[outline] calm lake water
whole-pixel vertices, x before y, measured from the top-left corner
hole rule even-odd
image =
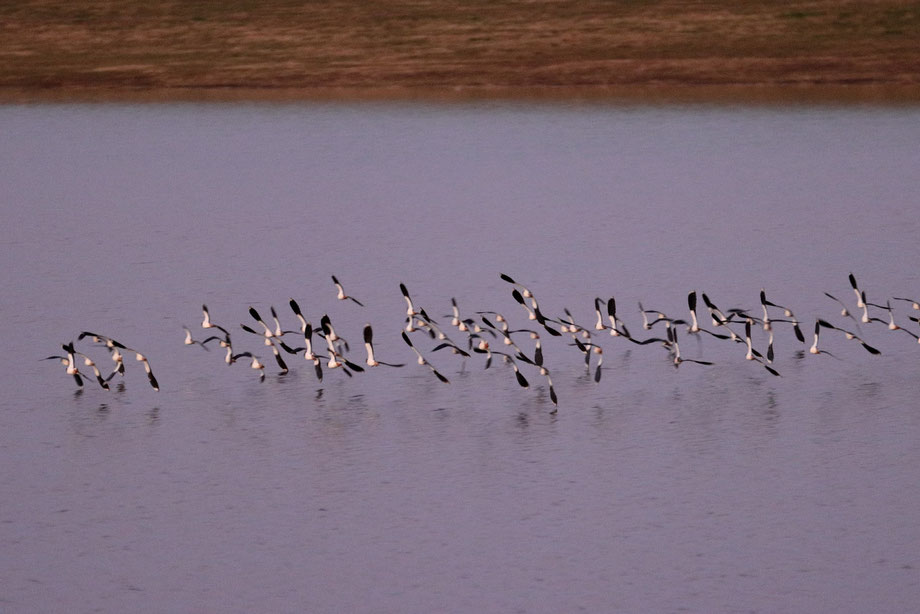
[[[834,356],[807,353],[816,316],[853,329],[824,291],[841,298],[859,315],[847,277],[853,271],[871,301],[920,296],[920,110],[908,108],[756,108],[463,105],[453,106],[68,105],[0,107],[0,193],[4,340],[0,417],[0,609],[4,612],[907,612],[920,602],[920,415],[917,402],[920,347],[912,337],[878,323],[859,325],[864,340],[882,352],[875,357],[836,331],[823,331],[820,346]],[[597,384],[568,337],[541,339],[560,403],[555,415],[544,377],[522,363],[530,388],[519,387],[508,364],[430,352],[435,343],[414,332],[415,343],[451,383],[441,384],[400,339],[406,309],[399,283],[447,330],[451,296],[465,313],[503,311],[515,328],[532,325],[498,274],[509,274],[532,289],[548,317],[570,309],[577,322],[594,327],[593,298],[615,296],[621,318],[637,337],[645,337],[636,303],[686,318],[688,291],[706,292],[719,306],[760,310],[759,291],[796,311],[808,340],[800,344],[785,324],[776,324],[776,377],[744,357],[745,345],[680,333],[682,355],[717,364],[673,366],[661,344],[638,346],[602,333],[603,377]],[[328,313],[360,363],[362,326],[372,323],[379,359],[410,364],[348,376],[328,369],[321,383],[303,358],[287,357],[291,372],[282,376],[259,339],[240,330],[252,305],[265,315],[275,305],[286,329],[298,326],[287,304],[293,296],[313,323]],[[132,353],[108,393],[89,380],[81,393],[52,356],[83,330],[101,332],[145,353],[161,387],[155,393]],[[232,332],[236,349],[260,353],[267,362],[265,382],[243,362],[227,367],[222,350],[183,345],[183,323],[202,339],[200,304]],[[895,319],[917,334],[909,303],[895,302]],[[336,300],[333,273],[364,306]],[[109,357],[83,340],[77,345],[110,371]],[[757,326],[753,344],[765,353],[765,333]]]

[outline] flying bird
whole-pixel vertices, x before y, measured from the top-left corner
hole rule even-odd
[[[411,340],[405,332],[400,333],[404,341],[416,354],[418,358],[418,364],[423,365],[428,367],[438,379],[444,383],[450,383],[448,379],[435,368],[430,362],[428,362],[414,345]]]
[[[365,305],[353,297],[346,294],[341,284],[338,280],[334,274],[331,277],[337,290],[337,300],[350,300],[358,305],[363,307]]]
[[[405,364],[396,364],[379,361],[376,359],[373,344],[373,332],[370,324],[367,324],[364,328],[363,332],[365,347],[367,354],[366,364],[371,367],[381,366],[380,365],[392,367],[403,367]]]

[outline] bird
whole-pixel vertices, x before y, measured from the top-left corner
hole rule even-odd
[[[184,345],[199,345],[208,352],[209,350],[206,344],[210,342],[215,340],[220,341],[221,337],[213,336],[208,337],[204,340],[197,340],[193,339],[191,330],[187,326],[183,325],[182,327],[186,334],[184,341]]]
[[[563,308],[564,316],[558,316],[558,322],[560,325],[560,332],[574,335],[585,329],[584,327],[575,323],[574,318],[568,308]]]
[[[274,337],[275,335],[274,331],[267,325],[259,313],[254,307],[250,306],[248,311],[252,318],[262,326],[264,330],[262,334],[264,337],[269,338]],[[256,332],[246,327],[244,328],[248,332]],[[259,332],[254,334],[260,334]]]
[[[586,326],[577,323],[569,309],[563,309],[565,315],[551,319],[542,314],[533,292],[510,276],[500,272],[501,280],[511,285],[511,297],[524,308],[528,320],[536,320],[554,336],[569,334],[585,360],[585,380],[592,375],[595,382],[600,383],[605,352],[597,342],[596,331],[604,331],[638,345],[661,343],[675,367],[685,362],[712,365],[709,361],[684,358],[678,340],[679,333],[705,333],[716,338],[745,344],[747,360],[760,362],[773,376],[781,375],[774,367],[776,334],[783,339],[777,325],[789,323],[800,342],[805,343],[798,319],[788,307],[768,300],[765,288],[760,288],[759,297],[762,313],[737,307],[722,312],[705,293],[694,290],[687,293],[688,318],[671,318],[663,312],[647,309],[638,303],[643,329],[648,330],[664,326],[667,338],[635,339],[618,316],[615,298],[594,297],[595,320]],[[455,342],[423,308],[414,302],[404,283],[399,283],[400,291],[406,302],[406,328],[400,335],[416,354],[420,365],[427,366],[444,384],[450,381],[425,358],[432,352],[447,350],[468,359],[473,351],[486,356],[485,369],[489,369],[494,355],[500,356],[514,370],[519,385],[529,386],[521,364],[533,365],[547,380],[551,401],[558,408],[554,385],[547,369],[539,332],[530,328],[512,328],[511,320],[498,312],[478,310],[476,319],[462,317],[455,297],[451,299],[450,325],[466,335]],[[304,338],[304,347],[294,347],[283,339],[297,330],[285,330],[274,307],[270,307],[272,325],[251,305],[247,311],[260,326],[240,324],[243,330],[259,337],[271,350],[282,373],[290,371],[282,352],[296,355],[302,352],[304,360],[313,363],[318,379],[323,379],[322,362],[329,368],[340,368],[348,377],[369,367],[383,366],[401,367],[406,365],[379,361],[373,343],[373,330],[370,322],[363,328],[366,356],[355,365],[347,358],[348,342],[337,334],[328,314],[322,316],[319,327],[314,329],[293,297],[288,302]],[[903,330],[920,343],[920,332],[911,323],[920,323],[920,317],[893,312],[900,302],[909,304],[913,310],[920,310],[920,301],[904,297],[892,297],[881,303],[871,303],[851,272],[848,277],[861,313],[852,314],[845,303],[830,293],[823,293],[840,306],[842,316],[852,319],[856,325],[844,328],[821,318],[816,318],[814,338],[808,353],[834,355],[819,347],[821,329],[837,330],[848,339],[857,341],[873,356],[882,352],[865,341],[859,326],[879,322],[892,331]],[[144,366],[150,384],[156,390],[161,389],[145,355],[108,336],[83,330],[75,341],[91,338],[92,342],[104,346],[115,364],[112,372],[104,377],[93,359],[78,350],[76,342],[61,345],[65,354],[46,358],[58,360],[81,389],[91,368],[100,387],[108,390],[108,383],[116,374],[125,375],[124,355],[132,352]],[[207,305],[202,304],[202,328],[215,328],[214,334],[201,340],[195,338],[192,329],[183,325],[185,345],[199,345],[207,351],[214,340],[226,351],[225,362],[229,365],[244,357],[251,358],[250,366],[260,372],[260,380],[265,378],[265,366],[261,358],[250,352],[235,353],[228,330],[212,322]],[[411,331],[421,331],[435,340],[433,349],[423,355],[410,336]],[[700,326],[697,296],[707,306],[715,328],[706,329]],[[754,325],[763,325],[765,348],[763,355],[755,349],[751,332]],[[329,351],[325,356],[314,351],[314,333],[324,338]],[[332,275],[340,300],[351,300],[362,307],[362,302],[346,294],[338,278]],[[525,332],[532,338],[533,346],[519,342]],[[496,345],[494,339],[501,339],[503,347]]]
[[[887,308],[889,315],[888,329],[893,331],[900,330],[909,335],[915,339],[920,343],[920,336],[910,331],[903,328],[897,324],[894,320],[893,309],[891,308],[890,301],[888,301]]]
[[[825,320],[819,318],[817,322],[818,326],[833,330],[837,330],[844,333],[845,337],[849,340],[855,340],[860,343],[865,350],[871,354],[878,355],[882,352],[871,346],[853,332],[833,325]],[[818,329],[816,329],[815,338],[815,345],[812,347],[816,347],[817,343]],[[827,353],[822,351],[816,352],[812,351],[811,353]]]
[[[763,323],[764,329],[769,331],[772,330],[772,326],[767,309],[767,307],[772,307],[783,310],[786,319],[773,320],[776,322],[791,323],[796,337],[802,344],[806,341],[799,325],[800,324],[791,309],[772,302],[766,299],[765,290],[762,288],[760,292],[760,299],[764,314]]]
[[[485,316],[481,316],[482,322],[502,336],[503,344],[512,348],[516,351],[519,356],[523,356],[523,353],[521,349],[514,341],[511,336],[514,333],[526,332],[530,334],[534,334],[534,331],[528,329],[510,330],[506,319],[500,314],[496,314],[496,320],[501,323],[501,328],[496,328]]]
[[[274,336],[280,339],[282,337],[287,334],[296,334],[297,331],[289,330],[282,330],[281,324],[276,311],[272,305],[270,308],[270,312],[275,323]]]
[[[608,328],[603,321],[603,315],[601,305],[603,301],[600,297],[595,297],[594,302],[594,306],[596,318],[594,329],[598,331],[604,330]]]
[[[216,328],[226,334],[229,332],[224,328],[212,322],[210,316],[209,311],[207,305],[203,304],[202,309],[203,315],[202,328]]]
[[[514,346],[517,350],[516,358],[534,366],[542,367],[544,362],[544,357],[541,343],[540,336],[536,331],[529,329],[518,329],[520,330],[509,331],[509,334],[526,332],[534,343],[534,348],[533,359],[528,358],[520,347],[515,344]]]
[[[145,356],[140,352],[126,346],[110,337],[86,331],[82,331],[78,337],[78,340],[90,335],[95,343],[102,343],[109,349],[112,360],[117,364],[113,372],[104,381],[108,381],[113,378],[116,373],[124,375],[125,371],[122,354],[119,350],[134,352],[136,356],[136,360],[143,363],[149,381],[151,385],[155,390],[159,391],[159,385],[150,367],[149,362]],[[90,362],[86,362],[87,366],[91,366]],[[87,356],[86,361],[90,360]]]
[[[841,309],[840,313],[841,317],[850,318],[854,323],[858,328],[859,322],[856,318],[850,311],[844,302],[835,296],[825,291],[824,295],[836,302],[840,305]]]
[[[911,316],[908,316],[908,319],[918,324],[920,324],[920,318]],[[920,343],[920,337],[918,337],[918,343]]]
[[[292,348],[279,339],[277,341],[278,345],[288,353],[294,355],[304,352],[304,359],[314,365],[315,372],[318,380],[322,381],[323,377],[322,369],[320,359],[329,357],[314,354],[312,343],[312,338],[314,331],[311,323],[303,320],[303,334],[305,346]],[[283,361],[273,347],[273,351],[280,366]],[[274,340],[270,339],[266,339],[266,345],[274,345]]]
[[[827,322],[819,318],[816,321],[814,331],[814,340],[812,345],[809,349],[809,353],[814,355],[823,354],[836,358],[837,357],[825,350],[818,349],[820,330],[822,326],[832,328]]]
[[[861,297],[862,297],[860,306],[863,311],[861,318],[861,323],[879,322],[885,324],[889,324],[880,318],[869,315],[868,310],[870,306],[882,309],[887,309],[890,313],[890,303],[887,307],[866,301],[866,297],[865,292],[861,292]]]
[[[329,353],[326,357],[327,359],[326,366],[331,369],[337,369],[345,366],[345,363],[340,360],[338,352],[337,353],[328,334],[324,337],[326,340],[326,344],[329,349]],[[351,372],[343,367],[342,372],[351,378]]]
[[[648,317],[648,313],[659,313],[652,310],[646,310],[643,306],[641,300],[638,303],[639,312],[642,318],[643,326],[643,330],[650,330],[651,328]]]
[[[500,278],[505,281],[515,286],[520,288],[523,296],[530,299],[533,295],[531,291],[521,284],[517,282],[512,278],[504,273],[500,273]]]
[[[544,362],[544,357],[540,338],[538,334],[532,332],[531,337],[535,342],[534,351],[534,357],[533,361],[536,366],[542,367]]]
[[[639,304],[639,310],[643,320],[643,329],[650,330],[660,323],[664,323],[667,328],[672,325],[686,325],[689,323],[682,319],[676,319],[668,317],[664,312],[652,309],[645,309],[640,301]],[[666,345],[671,342],[664,339],[656,338],[640,341],[635,339],[631,336],[624,336],[629,340],[635,343],[642,344],[648,344],[656,341]],[[705,332],[718,338],[727,339],[728,337],[697,327],[696,332]],[[692,333],[693,326],[692,323],[688,325],[687,333]],[[655,319],[650,322],[648,318],[649,315],[655,315]]]
[[[252,307],[249,308],[249,313],[263,328],[262,334],[244,324],[240,325],[243,330],[250,333],[264,338],[264,346],[272,346],[272,351],[277,355],[274,341],[277,340],[280,347],[290,354],[295,354],[298,352],[285,344],[282,339],[283,336],[290,333],[296,333],[296,331],[288,331],[282,330],[277,314],[273,306],[269,308],[276,326],[274,329],[270,328],[262,318],[258,311]]]
[[[406,287],[401,281],[399,285],[402,294],[407,303],[407,309],[406,314],[410,319],[417,315],[418,311],[416,310],[412,300]]]
[[[520,299],[513,291],[512,295],[528,312],[528,319],[535,320],[549,332],[553,336],[560,336],[560,332],[551,327],[546,323],[550,320],[544,316],[540,309],[535,296],[529,289],[504,273],[500,273],[500,278],[505,281],[515,286],[515,292],[519,288]],[[522,298],[530,298],[531,307],[527,307]]]
[[[459,308],[455,297],[451,297],[451,307],[452,313],[443,317],[451,317],[450,325],[456,327],[460,330],[464,330],[460,325],[465,325],[463,321],[460,317]]]
[[[672,327],[668,326],[667,331],[668,338],[671,343],[672,353],[672,360],[675,367],[679,367],[680,364],[687,362],[710,366],[715,364],[711,362],[693,359],[686,359],[681,356],[677,335],[677,329]]]
[[[836,302],[841,306],[841,310],[840,315],[843,317],[852,317],[852,316],[847,307],[840,299],[833,295],[825,291],[824,295]]]
[[[134,352],[136,356],[136,360],[143,363],[150,385],[157,391],[159,391],[159,384],[152,371],[147,358],[141,352],[131,349],[109,337],[84,331],[79,338],[81,339],[86,336],[91,336],[96,340],[104,343],[110,349],[112,358],[117,363],[114,371],[103,381],[107,382],[117,373],[124,375],[125,371],[122,356],[118,349]],[[92,366],[101,384],[103,382],[101,375],[95,365],[90,358],[84,355],[86,366]],[[68,346],[73,350],[73,342]],[[70,352],[68,352],[68,360],[71,360]],[[67,345],[64,350],[67,351]]]
[[[247,351],[236,355],[233,358],[234,362],[240,358],[247,357],[251,358],[251,362],[250,365],[251,369],[259,371],[260,382],[265,380],[265,367],[260,358]]]
[[[700,330],[696,311],[697,303],[697,295],[696,291],[691,291],[688,295],[688,305],[691,318],[691,323],[688,329],[688,333],[698,333]]]
[[[322,335],[328,338],[327,341],[332,342],[333,346],[337,354],[342,353],[342,348],[344,348],[345,353],[350,350],[348,342],[336,333],[328,314],[324,314],[320,320]]]
[[[489,343],[483,339],[481,339],[478,345],[472,348],[472,351],[478,353],[486,355],[486,360],[484,364],[484,369],[489,369],[491,365],[492,359],[492,352]]]
[[[751,321],[749,318],[745,323],[745,341],[747,349],[747,352],[745,357],[747,360],[759,362],[768,372],[775,376],[780,376],[779,372],[770,366],[764,361],[762,356],[757,351],[753,349],[751,339]],[[815,342],[817,344],[817,337]]]
[[[415,319],[415,324],[421,329],[426,330],[431,338],[443,341],[448,340],[447,334],[438,326],[437,321],[427,314],[424,308],[420,308],[419,313]]]
[[[857,307],[862,308],[865,306],[865,293],[861,291],[852,272],[850,272],[848,277],[852,288],[856,296],[857,300]]]
[[[490,315],[500,324],[502,329],[507,330],[509,329],[506,318],[500,313],[493,311],[477,311],[476,314],[479,315],[483,323],[490,329],[494,331],[499,329],[484,316]]]
[[[55,359],[60,361],[65,367],[65,372],[69,375],[73,377],[78,388],[82,389],[84,385],[80,372],[76,365],[75,356],[77,352],[74,348],[73,341],[66,344],[62,344],[61,348],[65,351],[66,356],[55,355],[47,357],[43,360],[50,360]]]
[[[311,323],[304,321],[303,331],[305,342],[304,355],[304,359],[313,363],[316,376],[319,381],[322,381],[323,377],[322,366],[320,359],[322,357],[315,354],[312,347],[312,341],[313,329]]]
[[[367,324],[364,328],[363,332],[365,347],[367,354],[366,364],[371,367],[381,366],[380,365],[392,367],[402,367],[406,365],[402,364],[396,364],[384,362],[376,360],[373,345],[373,333],[371,325]]]
[[[451,382],[442,374],[429,362],[423,356],[414,345],[408,335],[403,331],[401,334],[403,340],[416,354],[418,358],[418,364],[421,365],[428,366],[435,376],[441,381],[448,384]]]
[[[550,376],[550,372],[544,367],[540,365],[540,374],[546,378],[548,386],[548,391],[550,399],[554,406],[550,413],[555,414],[558,410],[558,398],[556,393],[554,387],[552,380]]]
[[[123,356],[117,347],[111,349],[110,358],[115,364],[115,365],[111,373],[106,377],[106,381],[110,381],[117,374],[123,377],[125,374],[125,369]]]
[[[109,390],[110,389],[109,385],[103,378],[100,371],[93,360],[85,354],[77,352],[84,360],[84,365],[91,368],[97,381],[101,388],[105,390]]]
[[[510,364],[512,368],[518,383],[522,388],[529,388],[529,383],[520,371],[513,357],[506,353],[498,351],[493,351],[494,354],[498,354],[504,357],[506,362]]]
[[[293,312],[300,322],[301,326],[301,332],[305,332],[307,326],[307,322],[304,317],[300,308],[299,304],[292,298],[289,299],[289,304]]]
[[[898,297],[891,297],[895,300],[911,303],[914,310],[920,310],[920,301],[913,299]]]
[[[577,336],[573,336],[573,342],[569,345],[574,345],[583,354],[586,372],[590,369],[590,362],[592,354],[592,348],[596,347],[589,339],[587,342],[582,342]]]
[[[327,368],[333,369],[342,367],[345,374],[351,378],[352,374],[349,370],[357,372],[363,372],[363,367],[355,364],[348,360],[341,352],[341,348],[344,346],[347,352],[347,346],[341,338],[336,335],[328,315],[324,315],[321,320],[322,331],[327,344],[328,352]],[[336,346],[336,341],[342,341],[338,349]]]
[[[603,356],[603,349],[599,346],[594,344],[590,344],[592,352],[598,355],[598,361],[595,367],[594,379],[595,383],[599,383],[601,379],[602,372]]]
[[[362,307],[365,305],[359,301],[355,298],[346,294],[341,284],[338,280],[334,274],[331,277],[337,290],[337,300],[350,300]]]
[[[312,361],[316,359],[316,356],[313,351],[312,344],[313,328],[311,323],[305,321],[303,333],[305,343],[304,352],[304,356],[305,360]]]
[[[512,291],[512,296],[526,311],[528,315],[528,320],[536,320],[537,318],[535,311],[529,306],[527,304],[524,298],[520,292],[515,288]]]
[[[469,353],[458,346],[452,341],[449,338],[432,349],[431,351],[434,352],[449,348],[453,354],[457,354],[462,356],[466,358],[471,357]]]
[[[280,354],[272,339],[267,339],[267,342],[270,346],[276,361],[276,362],[281,370],[281,375],[288,373],[289,369]]]
[[[504,273],[500,273],[500,278],[505,281],[515,286],[515,292],[519,289],[519,293],[521,299],[525,298],[530,299],[531,305],[529,308],[525,305],[524,301],[515,299],[528,309],[528,319],[536,320],[543,326],[546,319],[539,310],[539,306],[533,293],[525,286],[517,282],[512,278]]]
[[[123,344],[108,336],[83,330],[78,336],[78,341],[79,341],[87,337],[91,338],[92,342],[105,345],[107,348],[114,349],[120,349],[134,351]]]
[[[279,346],[283,348],[288,354],[297,354],[299,349],[292,348],[286,345],[280,337],[276,336],[274,332],[267,328],[265,333],[260,333],[248,326],[241,323],[240,325],[243,331],[259,336],[262,339],[265,346],[272,348],[272,353],[278,356],[277,350],[276,339]],[[263,321],[263,326],[265,326]]]
[[[607,302],[607,313],[610,324],[610,336],[621,336],[630,337],[629,333],[624,324],[617,316],[616,309],[616,302],[614,297],[610,297]]]
[[[760,355],[753,348],[752,344],[751,331],[751,324],[752,320],[748,319],[745,324],[745,342],[747,350],[746,357],[747,360],[751,360]]]
[[[71,364],[67,356],[57,355],[53,355],[45,358],[42,360],[58,360],[65,368],[65,372],[69,375],[73,376],[76,384],[81,391],[84,385],[81,375],[77,369],[71,369]]]
[[[103,344],[109,350],[111,359],[115,364],[113,370],[105,379],[108,383],[116,374],[125,375],[125,368],[122,354],[120,350],[131,351],[135,351],[112,338],[101,334],[84,331],[78,335],[78,341],[88,336],[91,338],[93,342]]]
[[[704,291],[701,295],[703,301],[710,313],[713,326],[723,326],[728,320],[728,319],[709,298]],[[732,339],[736,338],[736,334],[732,333]]]
[[[229,334],[224,340],[220,342],[221,347],[225,348],[226,352],[224,360],[228,366],[235,362],[232,345],[230,341]]]
[[[663,323],[668,330],[673,326],[680,325],[688,325],[687,321],[683,319],[677,319],[671,318],[662,312],[654,312],[658,314],[655,320],[654,320],[649,324],[648,329],[650,330],[660,323]],[[688,327],[688,333],[689,331],[689,325]]]
[[[136,356],[136,360],[143,363],[149,382],[151,386],[154,390],[159,391],[159,384],[152,371],[148,359],[144,355],[139,352],[135,351]]]
[[[456,299],[457,298],[451,297],[452,312],[450,316],[444,316],[451,318],[450,325],[456,327],[460,332],[473,333],[473,334],[482,332],[482,329],[476,323],[474,319],[470,318],[461,318]]]

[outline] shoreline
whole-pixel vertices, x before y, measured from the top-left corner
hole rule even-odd
[[[694,104],[727,106],[920,106],[920,85],[860,85],[845,84],[779,85],[772,84],[712,85],[675,85],[597,86],[543,86],[511,87],[507,86],[397,87],[263,87],[231,86],[136,88],[114,87],[0,87],[0,105],[37,104],[96,104],[119,103],[148,104],[188,103],[216,104],[227,103],[304,104],[319,103],[390,103],[446,104],[503,103],[646,105],[671,105]]]

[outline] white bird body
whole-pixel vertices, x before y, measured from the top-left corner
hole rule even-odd
[[[402,283],[400,283],[400,289],[403,296],[407,304],[407,309],[406,313],[409,318],[414,318],[418,313],[407,290],[406,286]]]
[[[365,306],[359,301],[351,296],[347,295],[338,279],[332,274],[332,279],[337,290],[337,300],[350,300],[360,306]]]

